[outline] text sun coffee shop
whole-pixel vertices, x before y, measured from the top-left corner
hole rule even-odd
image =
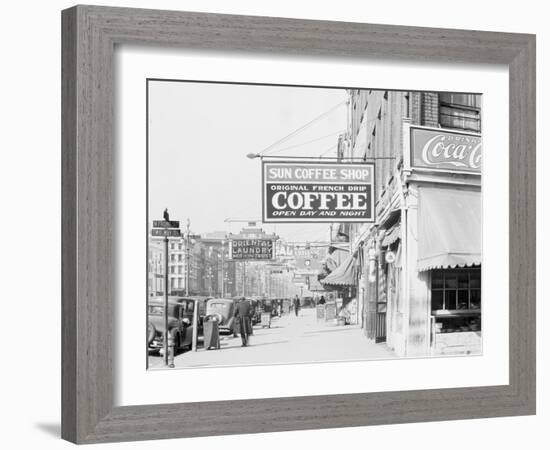
[[[375,219],[373,223],[341,223],[337,231],[349,244],[346,251],[336,250],[332,256],[340,264],[320,281],[326,288],[337,292],[358,311],[356,316],[368,338],[376,342],[384,342],[400,357],[481,353],[481,243],[482,239],[481,204],[481,172],[480,95],[351,90],[349,104],[351,120],[347,134],[339,142],[339,155],[342,159],[359,157],[376,159]]]

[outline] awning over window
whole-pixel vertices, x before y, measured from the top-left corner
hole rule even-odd
[[[482,235],[481,212],[481,193],[477,191],[444,189],[440,188],[421,188],[419,193],[418,230],[418,271],[423,271],[438,268],[462,267],[481,264],[481,239]]]
[[[399,239],[401,238],[401,230],[400,225],[395,225],[395,226],[388,230],[387,230],[381,243],[382,248],[383,247],[387,247],[391,245]]]
[[[353,257],[353,255],[349,255],[337,268],[324,278],[320,281],[322,285],[349,286],[354,286],[356,282],[356,270],[355,264],[356,258]]]

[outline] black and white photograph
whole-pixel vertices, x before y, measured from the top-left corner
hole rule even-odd
[[[378,2],[343,0],[336,2],[221,0],[104,0],[98,4],[32,0],[3,4],[2,138],[3,274],[5,363],[2,372],[2,449],[65,450],[72,445],[92,445],[94,450],[178,449],[227,450],[335,449],[344,445],[413,450],[442,446],[445,450],[545,448],[550,420],[550,392],[544,370],[550,368],[546,275],[549,271],[550,177],[545,174],[550,146],[546,104],[550,104],[550,31],[544,2],[528,0],[512,5],[466,0],[452,5],[433,0]]]
[[[437,92],[356,88],[248,84],[162,79],[147,79],[147,277],[147,369],[214,367],[379,360],[384,359],[481,355],[483,347],[481,283],[482,275],[482,95],[474,93]]]

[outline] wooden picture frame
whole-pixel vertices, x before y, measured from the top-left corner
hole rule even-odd
[[[78,443],[87,443],[280,431],[535,414],[535,35],[351,23],[88,6],[76,6],[62,12],[62,237],[62,438]],[[419,61],[503,64],[509,68],[510,268],[509,291],[509,384],[496,386],[247,400],[114,407],[112,353],[115,270],[113,258],[114,216],[113,61],[114,45],[121,43],[202,49],[257,51],[269,54],[318,55],[334,57],[372,57]],[[228,413],[238,407],[239,415]]]

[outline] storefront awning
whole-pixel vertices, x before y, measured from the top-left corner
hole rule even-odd
[[[381,243],[382,248],[383,247],[387,247],[391,245],[399,239],[401,238],[401,229],[399,225],[395,225],[395,226],[388,230],[387,230]]]
[[[322,285],[349,286],[354,286],[356,282],[355,259],[353,255],[349,255],[347,259],[342,262],[336,269],[320,281]]]
[[[418,229],[418,272],[438,268],[464,267],[481,264],[481,238],[482,234],[481,215],[481,193],[477,191],[437,188],[421,188],[419,194]]]

